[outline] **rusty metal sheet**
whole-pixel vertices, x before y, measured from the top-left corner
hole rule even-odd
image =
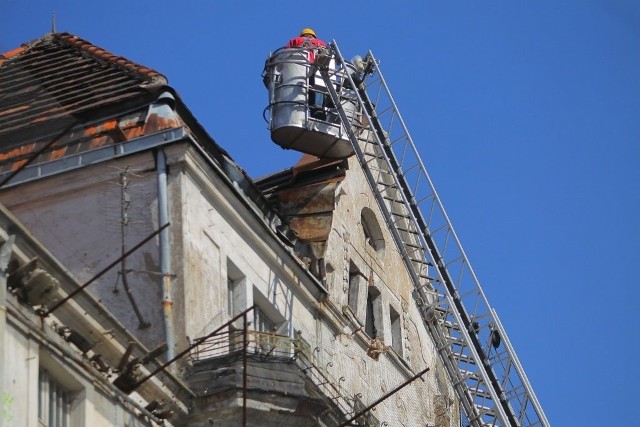
[[[298,234],[299,239],[305,242],[321,242],[327,240],[332,226],[333,215],[331,211],[310,216],[299,216],[290,218],[289,226]]]
[[[278,194],[277,198],[283,213],[288,216],[293,215],[307,214],[327,212],[333,212],[335,205],[335,191],[337,184],[336,182],[320,182],[322,183],[313,184],[301,187],[289,188],[281,190]]]

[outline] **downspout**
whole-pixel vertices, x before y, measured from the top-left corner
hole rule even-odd
[[[170,260],[170,252],[169,229],[168,227],[161,231],[159,236],[160,250],[160,263],[163,285],[163,295],[162,299],[164,330],[164,335],[168,349],[165,355],[167,361],[174,359],[175,345],[172,305],[173,305],[171,283],[172,278]],[[158,212],[159,226],[169,223],[167,187],[167,169],[166,158],[163,148],[157,150],[156,162],[158,193]]]

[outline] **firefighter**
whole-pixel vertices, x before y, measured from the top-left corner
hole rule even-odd
[[[310,28],[303,28],[298,37],[293,38],[287,43],[286,48],[300,48],[309,49],[308,54],[309,63],[312,64],[315,62],[315,49],[326,47],[326,43],[322,40],[318,39],[314,30]],[[326,120],[326,114],[324,106],[328,101],[327,95],[314,89],[315,83],[315,72],[309,76],[309,83],[308,104],[311,116],[321,120]]]
[[[294,48],[299,47],[307,47],[312,48],[325,47],[326,43],[322,40],[318,39],[314,30],[310,28],[303,28],[301,31],[299,36],[291,39],[286,46]]]

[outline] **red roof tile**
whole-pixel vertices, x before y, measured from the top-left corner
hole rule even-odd
[[[16,169],[26,162],[38,163],[124,141],[164,129],[181,126],[179,120],[173,116],[158,117],[158,113],[151,114],[148,107],[166,87],[167,79],[154,70],[113,54],[74,35],[63,33],[48,35],[4,54],[0,55],[0,173]]]
[[[0,70],[0,140],[4,144],[11,139],[8,135],[38,124],[52,124],[64,117],[90,114],[93,110],[102,109],[113,104],[122,104],[128,101],[137,100],[137,107],[155,98],[156,94],[153,89],[167,84],[166,78],[156,71],[115,55],[76,36],[63,33],[47,35],[33,42],[1,55]]]
[[[142,76],[145,76],[149,78],[159,78],[164,79],[166,84],[166,78],[158,72],[154,70],[133,62],[123,57],[115,55],[80,38],[74,35],[63,33],[59,34],[53,34],[53,36],[61,41],[82,51],[86,52],[95,57],[116,65],[117,66],[125,70],[134,72]]]
[[[24,52],[25,48],[26,47],[22,46],[17,48],[3,54],[0,54],[0,65],[5,61],[20,53]]]

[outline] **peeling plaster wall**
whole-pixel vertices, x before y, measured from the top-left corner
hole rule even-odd
[[[127,157],[120,160],[74,171],[6,190],[0,194],[0,200],[72,273],[80,283],[84,283],[121,256],[121,209],[122,199],[119,174],[129,167],[129,224],[126,228],[125,248],[129,249],[148,236],[157,228],[157,187],[155,181],[154,161],[151,152],[139,155]],[[130,271],[126,273],[131,291],[144,320],[150,324],[149,328],[139,329],[140,323],[127,296],[120,274],[121,266],[117,265],[88,287],[87,291],[91,293],[113,312],[120,321],[151,348],[163,341],[162,324],[161,287],[158,240],[154,239],[127,258],[126,267]]]
[[[30,415],[30,406],[34,405],[30,397],[30,384],[37,384],[38,379],[37,346],[24,334],[15,328],[8,328],[4,343],[0,343],[11,350],[11,357],[6,357],[4,366],[0,366],[4,371],[4,384],[0,384],[2,391],[2,407],[0,416],[6,425],[34,425],[37,421],[37,405],[35,415]]]
[[[376,400],[395,387],[403,383],[415,373],[429,366],[431,370],[423,376],[425,381],[417,380],[380,405],[374,414],[379,421],[402,425],[432,425],[452,427],[459,425],[459,409],[455,403],[455,395],[438,358],[434,345],[425,328],[412,295],[413,285],[364,175],[355,158],[351,158],[347,175],[340,188],[325,260],[328,266],[327,285],[330,291],[330,302],[349,314],[345,333],[336,335],[323,327],[324,356],[335,376],[343,378],[342,385],[353,393],[362,393],[362,400],[365,404]],[[377,331],[387,348],[377,361],[367,355],[369,337],[365,334],[367,291],[373,287],[381,294],[373,308],[377,315],[376,323]],[[376,249],[366,241],[361,218],[363,208],[372,209],[384,240],[384,249]],[[391,349],[392,333],[390,306],[400,315],[401,348],[399,352]],[[358,307],[349,307],[350,282],[354,267],[363,275],[353,278],[358,284]]]
[[[189,342],[208,333],[228,320],[227,266],[231,263],[243,274],[242,291],[234,299],[237,313],[257,301],[278,321],[279,334],[302,338],[314,349],[312,357],[348,399],[358,395],[365,406],[407,380],[416,372],[428,366],[431,371],[380,405],[373,415],[381,422],[387,421],[391,425],[435,425],[439,427],[455,427],[459,419],[457,404],[453,404],[453,392],[441,367],[411,295],[413,286],[380,214],[361,170],[353,158],[344,182],[340,186],[326,255],[329,301],[322,302],[315,282],[301,269],[302,261],[291,255],[279,239],[266,229],[257,216],[189,144],[175,144],[165,148],[169,166],[168,183],[174,321],[177,351],[186,348]],[[157,227],[157,189],[154,158],[149,152],[51,178],[2,193],[0,198],[81,281],[88,279],[120,254],[120,195],[118,181],[120,171],[129,166],[138,176],[132,176],[132,203],[140,206],[128,229],[128,244],[132,245],[147,236]],[[128,259],[128,268],[140,271],[131,277],[131,286],[142,313],[153,325],[147,329],[138,329],[138,321],[121,287],[118,293],[112,293],[118,274],[113,270],[89,288],[128,328],[151,348],[163,340],[158,239],[154,239]],[[375,360],[367,354],[370,342],[363,330],[365,319],[356,319],[349,306],[349,285],[351,264],[381,293],[376,306],[381,315],[376,324],[385,345],[391,346],[390,306],[400,315],[401,347],[399,354],[389,348]],[[373,210],[381,229],[385,245],[384,254],[367,243],[361,225],[361,212],[365,206]],[[366,314],[366,292],[363,310]]]
[[[180,206],[181,212],[178,221],[182,230],[181,236],[176,243],[184,249],[180,259],[175,259],[176,271],[176,289],[184,289],[184,331],[192,339],[205,335],[230,319],[228,311],[227,266],[230,261],[243,275],[241,298],[234,298],[235,312],[240,312],[254,304],[254,292],[259,292],[262,296],[261,300],[268,301],[277,313],[278,320],[286,321],[277,333],[292,336],[295,328],[305,331],[309,336],[313,330],[313,316],[310,312],[311,295],[300,289],[299,280],[291,269],[292,259],[284,259],[273,250],[272,246],[281,244],[261,226],[250,212],[243,206],[214,172],[202,164],[203,160],[179,147],[173,148],[167,152],[174,179],[179,180],[180,198],[170,201],[173,205]]]
[[[42,425],[38,419],[39,368],[46,369],[50,378],[66,391],[70,399],[69,406],[69,425],[74,426],[88,425],[98,427],[123,426],[149,426],[153,424],[140,418],[135,408],[125,402],[102,384],[104,380],[98,372],[86,367],[82,369],[70,362],[60,349],[64,349],[80,358],[79,353],[65,342],[47,325],[34,332],[26,326],[35,322],[39,323],[39,319],[30,308],[23,308],[15,297],[8,296],[9,315],[4,345],[11,349],[11,357],[5,358],[4,363],[0,368],[4,371],[4,384],[0,384],[2,395],[0,414],[0,424],[7,426],[16,426],[37,427]],[[146,404],[140,400],[141,405]]]

